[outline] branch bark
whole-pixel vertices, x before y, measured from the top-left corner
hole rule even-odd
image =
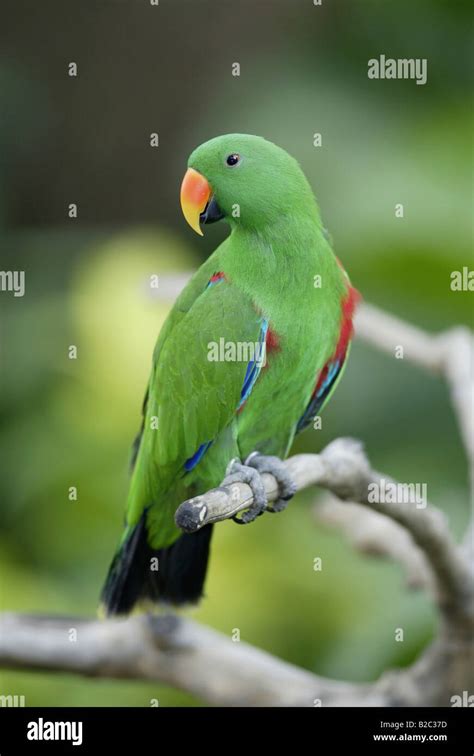
[[[77,618],[45,618],[5,615],[0,619],[0,665],[10,668],[73,672],[89,676],[154,680],[188,691],[210,704],[234,706],[286,706],[297,705],[314,706],[314,699],[319,697],[325,705],[351,698],[355,692],[369,695],[369,686],[359,686],[326,680],[275,658],[243,642],[233,643],[231,639],[213,630],[175,616],[165,617],[134,616],[125,620],[90,621]],[[71,643],[67,637],[71,628],[77,629],[77,643]],[[382,706],[382,698],[371,696],[371,700]]]
[[[443,514],[425,501],[421,509],[413,502],[393,502],[379,493],[390,487],[395,491],[399,490],[398,484],[387,476],[372,470],[360,443],[352,439],[336,439],[317,455],[303,454],[292,457],[284,461],[287,469],[299,490],[315,484],[330,491],[340,499],[359,503],[395,521],[406,529],[415,543],[421,548],[433,573],[439,605],[450,624],[456,618],[459,623],[472,616],[473,587],[470,566],[460,548],[451,537]],[[224,520],[249,507],[253,501],[252,491],[248,485],[243,483],[236,483],[214,489],[204,494],[183,502],[176,512],[176,523],[187,532],[194,532],[207,524]],[[274,501],[278,494],[278,483],[270,473],[262,475],[269,502]]]
[[[134,616],[124,620],[108,620],[103,622],[76,617],[64,618],[6,614],[0,617],[0,666],[11,669],[74,673],[89,677],[157,681],[193,694],[211,705],[232,706],[396,706],[429,705],[450,706],[450,696],[471,688],[471,671],[466,656],[460,664],[458,644],[433,644],[412,668],[387,672],[376,683],[354,683],[334,681],[310,673],[274,657],[244,642],[235,643],[227,636],[188,620],[174,616]],[[77,630],[77,642],[70,641],[70,629]]]

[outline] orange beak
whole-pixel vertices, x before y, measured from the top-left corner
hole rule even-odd
[[[180,196],[180,201],[183,214],[188,223],[198,234],[203,235],[200,226],[200,216],[207,204],[211,195],[211,189],[206,179],[198,172],[192,168],[189,168],[184,176],[181,187]]]

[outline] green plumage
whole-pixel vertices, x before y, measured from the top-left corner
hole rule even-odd
[[[258,137],[235,134],[216,138],[198,148],[191,156],[188,165],[207,178],[217,202],[231,227],[230,236],[221,244],[196,273],[176,301],[159,336],[154,353],[141,437],[128,496],[125,541],[145,513],[148,546],[155,550],[170,546],[181,534],[174,522],[175,511],[183,500],[220,484],[231,457],[244,458],[254,450],[283,457],[289,452],[298,423],[310,401],[318,375],[334,353],[341,332],[342,306],[349,284],[326,239],[313,193],[298,164],[285,151]],[[209,360],[209,345],[223,338],[225,343],[258,342],[263,320],[267,322],[271,337],[267,342],[266,364],[261,370],[245,405],[237,412],[248,363]],[[185,464],[203,444],[213,442],[192,471],[185,472]],[[224,162],[229,153],[239,153],[242,162],[232,169]],[[222,273],[226,279],[208,287],[212,275]]]

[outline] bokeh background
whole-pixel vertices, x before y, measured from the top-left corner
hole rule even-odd
[[[1,293],[0,492],[0,608],[30,612],[94,615],[102,581],[121,530],[130,443],[137,428],[153,345],[170,305],[150,295],[149,276],[195,269],[228,233],[222,223],[210,228],[202,240],[184,224],[177,197],[188,154],[198,144],[217,134],[236,131],[260,134],[280,144],[299,159],[314,188],[338,253],[365,299],[431,331],[472,321],[472,294],[450,291],[450,272],[471,264],[471,105],[469,99],[469,2],[438,0],[389,3],[341,0],[315,7],[311,1],[161,0],[157,8],[145,0],[5,2],[0,33],[0,186],[1,268],[26,271],[26,296]],[[264,517],[247,529],[226,522],[216,527],[206,600],[191,615],[228,634],[239,627],[242,639],[323,675],[354,680],[373,680],[386,668],[409,664],[433,636],[435,615],[426,596],[407,592],[398,566],[355,554],[342,535],[316,524],[311,510],[316,492],[305,492],[279,517]],[[316,451],[339,434],[362,438],[375,466],[403,481],[427,482],[429,499],[446,511],[455,534],[460,535],[467,516],[468,492],[463,452],[443,383],[404,361],[390,358],[356,341],[345,377],[323,417],[323,430],[306,432],[294,449]],[[0,672],[0,693],[25,695],[27,705],[146,705],[157,697],[161,706],[202,704],[185,694],[151,683],[87,680],[67,675]],[[380,56],[428,58],[428,82],[367,80],[367,60]],[[78,204],[78,219],[68,219],[68,204]],[[78,63],[78,78],[67,76],[70,61]],[[404,203],[405,218],[395,218],[395,203]],[[78,486],[78,501],[68,501],[69,486]],[[70,344],[78,346],[78,360],[67,359]],[[150,147],[150,133],[159,133],[159,148]],[[313,571],[313,559],[322,557],[323,572]],[[232,62],[240,62],[241,77],[232,77]],[[313,133],[322,133],[322,147],[313,147]],[[395,642],[396,627],[404,629],[404,642]]]

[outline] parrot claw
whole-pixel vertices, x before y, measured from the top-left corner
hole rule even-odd
[[[289,501],[294,495],[297,489],[282,460],[275,456],[265,456],[256,451],[251,453],[245,462],[245,465],[252,467],[260,474],[265,473],[269,473],[273,475],[277,481],[279,488],[279,497],[274,503],[272,507],[266,507],[266,511],[273,513],[282,512],[287,506]]]
[[[231,485],[237,483],[246,483],[252,490],[254,500],[252,506],[239,517],[235,514],[232,518],[237,524],[249,524],[266,511],[275,513],[283,511],[296,491],[296,486],[290,476],[282,460],[275,456],[267,456],[254,452],[247,457],[243,465],[238,458],[232,459],[226,470],[226,477],[221,485]],[[271,473],[277,481],[279,488],[279,497],[275,502],[272,507],[268,507],[266,491],[261,477],[262,473]]]
[[[253,466],[243,465],[236,457],[227,465],[226,476],[222,484],[224,486],[228,486],[237,483],[246,483],[251,488],[253,495],[253,503],[249,508],[240,518],[236,514],[232,518],[237,524],[248,524],[253,521],[264,512],[267,507],[267,498],[264,486],[259,472]]]

